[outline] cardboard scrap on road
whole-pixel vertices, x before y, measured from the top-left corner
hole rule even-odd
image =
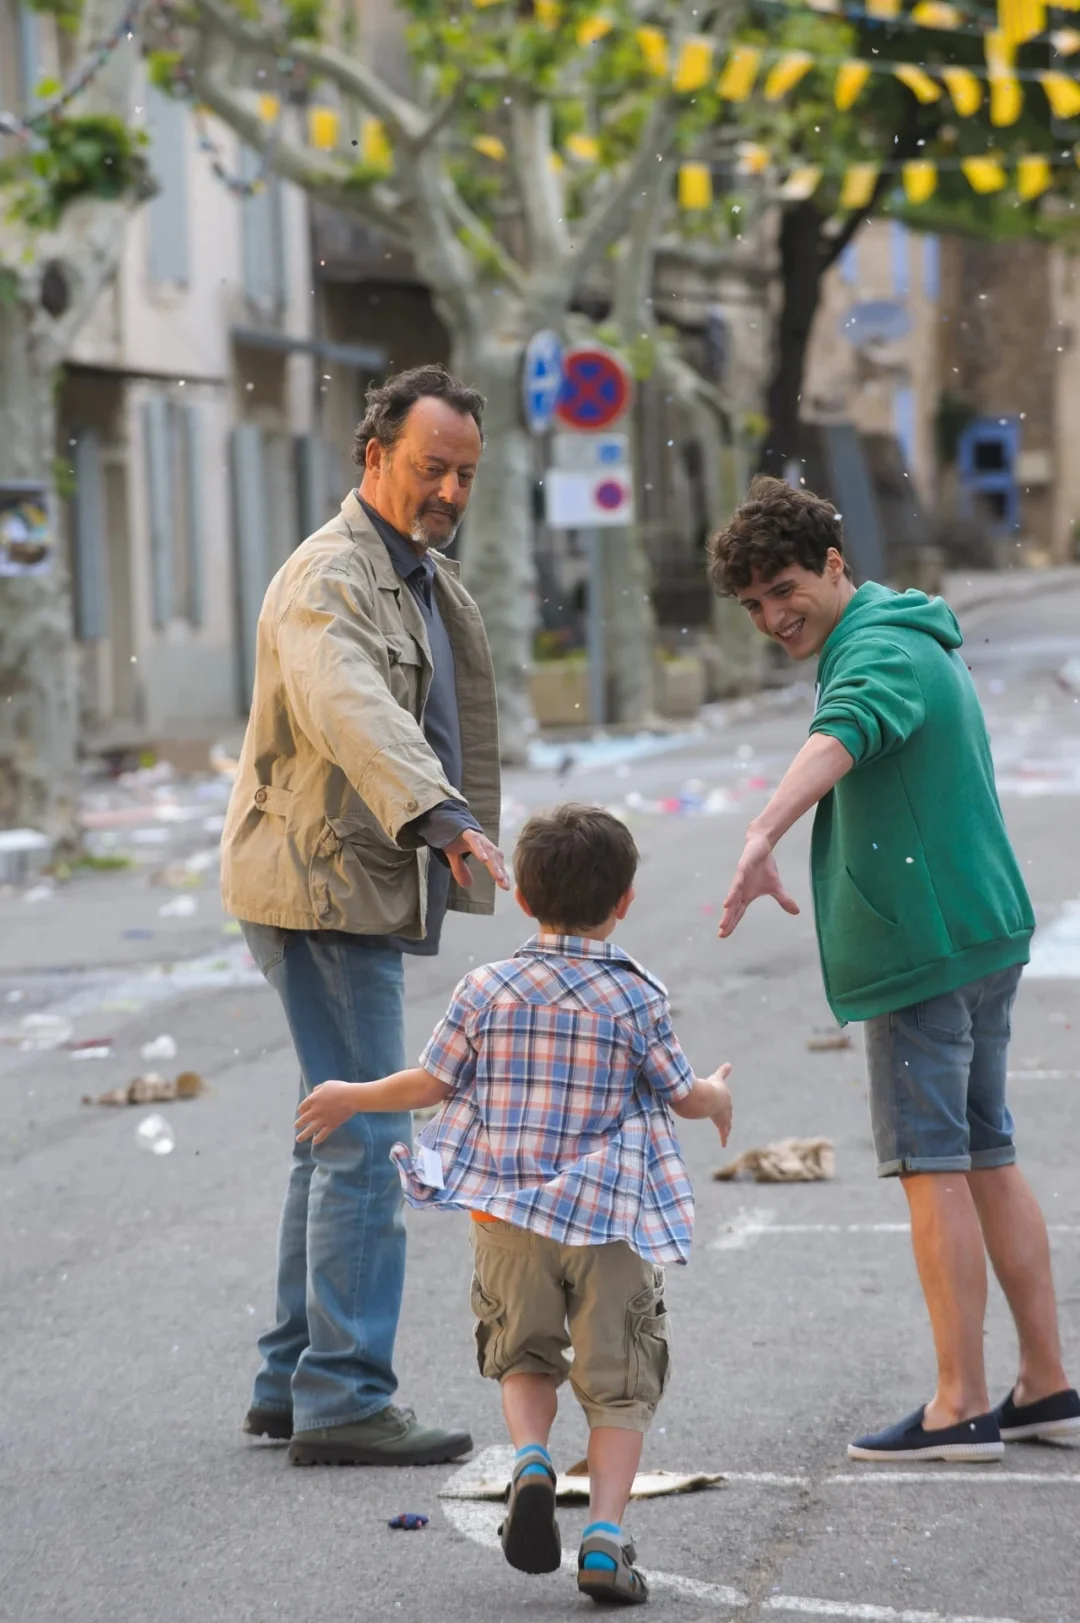
[[[714,1173],[714,1180],[731,1181],[743,1176],[753,1181],[767,1183],[820,1181],[830,1181],[835,1176],[835,1151],[833,1142],[825,1138],[801,1139],[790,1138],[766,1146],[745,1151],[732,1162]]]
[[[631,1491],[631,1499],[651,1498],[695,1492],[724,1485],[725,1478],[720,1474],[700,1472],[682,1473],[667,1471],[638,1472]],[[453,1479],[440,1490],[440,1498],[505,1502],[509,1483],[508,1476],[499,1475],[458,1486]],[[590,1481],[584,1461],[557,1478],[556,1499],[559,1504],[586,1503],[590,1496]]]
[[[834,1031],[816,1033],[807,1040],[806,1047],[809,1052],[828,1052],[850,1050],[852,1046],[851,1037],[845,1032],[839,1029]]]
[[[134,1078],[127,1086],[110,1090],[97,1097],[87,1095],[81,1100],[84,1105],[115,1106],[141,1105],[153,1102],[165,1102],[197,1098],[208,1091],[205,1081],[197,1072],[181,1072],[175,1080],[169,1081],[155,1072]]]

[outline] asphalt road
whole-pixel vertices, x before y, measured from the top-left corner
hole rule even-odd
[[[274,1246],[295,1093],[295,1065],[275,998],[248,973],[215,899],[213,870],[198,876],[195,915],[159,916],[172,895],[139,873],[84,877],[36,903],[0,896],[0,1026],[11,1038],[28,1012],[69,1017],[74,1039],[110,1036],[111,1058],[77,1062],[66,1049],[32,1053],[0,1044],[0,1618],[17,1623],[237,1623],[272,1619],[482,1623],[589,1615],[568,1574],[529,1580],[506,1567],[492,1543],[499,1509],[439,1498],[453,1471],[291,1470],[280,1447],[250,1443],[239,1430],[255,1365],[254,1339],[270,1312]],[[514,776],[509,819],[569,795],[627,805],[644,856],[637,901],[619,939],[667,980],[684,1044],[699,1069],[732,1060],[737,1122],[730,1153],[787,1135],[830,1135],[839,1170],[832,1184],[771,1187],[711,1181],[723,1154],[710,1127],[684,1123],[682,1137],[699,1194],[695,1257],[669,1281],[677,1341],[676,1377],[645,1451],[650,1467],[724,1472],[726,1485],[703,1494],[638,1503],[627,1520],[656,1584],[652,1615],[681,1620],[810,1616],[887,1623],[1078,1623],[1080,1612],[1080,1451],[1013,1448],[1002,1466],[886,1471],[845,1461],[850,1436],[913,1409],[932,1389],[931,1343],[908,1246],[900,1188],[875,1181],[858,1031],[851,1051],[811,1053],[807,1039],[828,1025],[808,910],[795,920],[759,903],[729,944],[716,941],[717,911],[748,820],[806,733],[807,691],[715,724],[679,751],[641,761]],[[1080,915],[1066,905],[1080,897],[1080,703],[1053,674],[1080,646],[1080,591],[971,615],[967,647],[993,726],[1007,815],[1030,882],[1046,949],[1022,990],[1012,1057],[1021,1154],[1052,1222],[1067,1358],[1080,1381],[1080,1180],[1077,1176]],[[468,1303],[469,1260],[464,1219],[414,1214],[399,1358],[402,1397],[427,1418],[470,1425],[478,1447],[471,1471],[498,1469],[503,1439],[496,1390],[475,1374]],[[176,1135],[171,1155],[144,1154],[135,1131],[148,1109],[100,1110],[79,1101],[144,1069],[139,1046],[165,1032],[177,1039],[178,1058],[153,1068],[203,1072],[209,1095],[162,1108]],[[410,966],[409,1046],[417,1052],[467,964],[510,951],[528,932],[507,901],[494,921],[454,920],[440,960]],[[994,1293],[986,1342],[993,1390],[1008,1390],[1015,1354],[1005,1308]],[[554,1443],[564,1468],[584,1452],[584,1427],[568,1393]],[[784,877],[808,909],[805,829],[781,848]],[[390,1533],[387,1518],[404,1509],[431,1515],[424,1533]],[[712,814],[650,809],[687,788]],[[573,1551],[584,1511],[562,1512],[564,1546]],[[177,830],[177,850],[208,842],[190,823]]]

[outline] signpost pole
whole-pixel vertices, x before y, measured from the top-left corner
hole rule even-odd
[[[588,571],[587,654],[588,664],[589,719],[592,727],[603,727],[606,722],[606,658],[604,612],[604,531],[598,527],[585,531]]]

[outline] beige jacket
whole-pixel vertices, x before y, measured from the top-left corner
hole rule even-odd
[[[222,839],[222,883],[225,906],[238,919],[296,929],[318,929],[424,938],[429,852],[405,826],[444,800],[464,798],[488,837],[497,842],[500,807],[499,755],[494,680],[480,613],[458,580],[456,564],[436,556],[435,594],[455,658],[464,779],[460,793],[450,786],[420,727],[433,669],[423,616],[353,492],[337,517],[300,545],[269,585],[259,619],[253,701]],[[468,892],[452,883],[449,906],[459,912],[492,913],[495,885],[481,868]]]

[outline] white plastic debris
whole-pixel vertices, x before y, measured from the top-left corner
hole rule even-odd
[[[170,1154],[175,1146],[175,1137],[170,1124],[162,1115],[155,1113],[143,1118],[136,1130],[136,1141],[140,1147],[158,1156]]]
[[[147,1061],[160,1060],[170,1060],[176,1057],[178,1049],[175,1039],[170,1034],[162,1034],[157,1038],[143,1045],[140,1051],[141,1058]]]
[[[161,906],[158,910],[159,916],[164,918],[183,917],[190,917],[196,914],[198,907],[198,902],[195,896],[188,894],[180,894]]]
[[[25,892],[23,897],[24,903],[35,904],[50,900],[55,893],[55,887],[50,884],[39,884],[32,887]]]
[[[20,1021],[21,1047],[25,1050],[47,1051],[60,1048],[72,1038],[74,1028],[71,1021],[61,1016],[37,1013],[27,1015]]]

